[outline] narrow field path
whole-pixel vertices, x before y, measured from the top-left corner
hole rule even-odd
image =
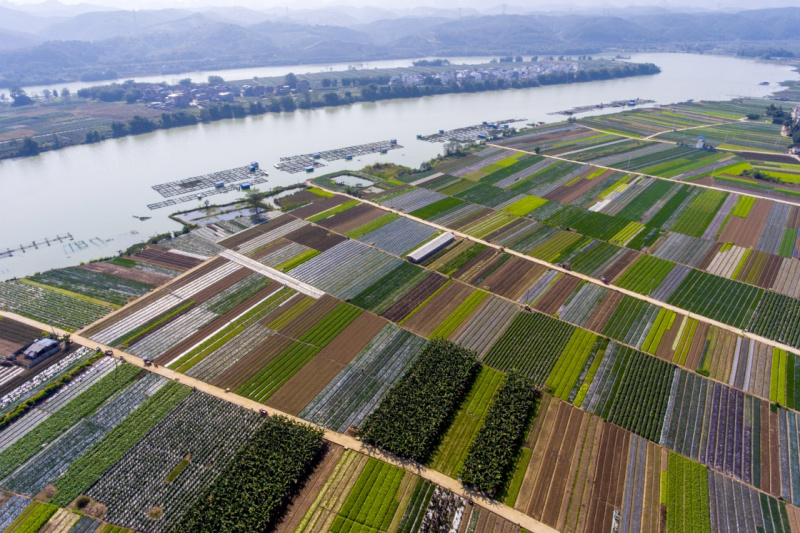
[[[320,427],[324,432],[324,438],[328,441],[396,466],[441,486],[520,526],[534,533],[556,533],[556,530],[519,511],[467,489],[458,481],[437,471],[423,466],[413,461],[401,459],[376,447],[368,445],[355,438]],[[217,387],[162,366],[145,366],[142,359],[83,337],[74,332],[71,336],[72,341],[92,349],[113,350],[115,356],[133,365],[166,378],[183,384],[241,407],[257,412],[261,409],[268,409],[270,414],[277,414],[306,425],[319,427],[305,420]],[[43,323],[12,313],[0,310],[0,315],[46,331],[53,330],[61,336],[67,332]]]
[[[467,240],[485,245],[501,251],[527,260],[556,271],[573,276],[582,280],[623,294],[689,317],[730,332],[792,353],[800,356],[800,349],[780,343],[707,317],[690,312],[684,309],[655,299],[612,284],[606,284],[597,279],[524,254],[487,241],[432,222],[415,217],[407,213],[364,199],[358,200],[388,212],[391,212],[437,229],[448,232]],[[346,196],[333,190],[328,189],[313,182],[315,187],[325,190],[331,193]]]

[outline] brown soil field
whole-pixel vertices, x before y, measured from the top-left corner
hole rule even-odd
[[[762,440],[761,455],[768,455],[769,465],[765,470],[763,461],[761,471],[762,489],[766,478],[769,480],[769,488],[764,490],[776,497],[780,497],[780,469],[779,446],[779,428],[778,415],[770,410],[767,402],[761,402]],[[763,440],[765,433],[769,440],[765,448]],[[768,424],[765,432],[764,422]],[[768,453],[764,452],[768,449]]]
[[[203,303],[217,295],[221,292],[229,288],[253,274],[254,272],[244,267],[241,267],[218,281],[193,295],[191,299],[197,304]]]
[[[624,490],[626,464],[630,439],[630,433],[612,424],[604,424],[604,430],[601,442],[595,481],[592,492],[591,504],[588,512],[587,527],[589,531],[611,532],[613,513],[615,509],[621,509]]]
[[[328,478],[332,473],[338,461],[344,452],[344,447],[328,442],[321,459],[305,482],[297,495],[293,497],[283,517],[273,530],[276,533],[293,533],[312,504]]]
[[[624,295],[619,292],[608,290],[593,314],[586,324],[585,328],[597,333],[601,333],[621,301]]]
[[[283,208],[287,208],[306,203],[310,203],[322,199],[322,197],[307,190],[300,190],[293,194],[277,199],[276,203]]]
[[[541,146],[551,144],[558,142],[579,139],[594,132],[591,130],[581,127],[572,130],[550,133],[544,132],[534,136],[526,136],[519,138],[512,138],[506,141],[502,141],[501,144],[518,148],[525,147],[533,148],[537,146]],[[564,147],[562,150],[556,149],[552,153],[559,153],[562,151],[567,151],[569,147]]]
[[[656,350],[656,356],[666,361],[672,361],[674,353],[672,346],[682,323],[683,319],[683,315],[677,315],[670,330],[666,330],[659,345]]]
[[[513,256],[481,283],[481,287],[490,288],[495,293],[510,299],[515,300],[521,296],[526,289],[545,273],[547,269],[543,266],[521,258],[516,256]]]
[[[448,161],[443,161],[438,163],[434,169],[438,172],[446,173],[472,164],[477,162],[481,159],[474,155],[467,155],[467,156],[458,158]]]
[[[164,284],[173,279],[168,276],[120,266],[105,262],[96,262],[82,265],[78,268],[94,272],[112,275],[121,278],[157,286]]]
[[[470,286],[457,281],[452,281],[424,306],[416,312],[413,316],[403,323],[403,327],[417,334],[427,338],[475,289]]]
[[[475,277],[487,264],[500,255],[498,251],[491,247],[487,247],[466,263],[452,274],[452,277],[467,282],[467,280]],[[464,241],[464,249],[467,249],[471,247],[469,241]]]
[[[723,243],[719,242],[716,242],[709,251],[706,255],[697,266],[696,268],[700,270],[706,270],[710,265],[716,255],[720,250]]]
[[[768,254],[767,264],[755,284],[763,288],[772,288],[777,278],[781,266],[783,262],[783,258],[779,256]]]
[[[291,242],[283,238],[279,239],[279,240],[272,242],[265,246],[256,250],[248,255],[253,259],[257,261],[268,255],[281,249],[289,245]]]
[[[272,283],[261,291],[232,309],[227,313],[217,318],[213,321],[186,338],[154,360],[159,364],[164,364],[188,349],[198,342],[221,328],[236,317],[283,286],[277,283]]]
[[[421,187],[431,190],[435,190],[441,186],[447,183],[455,183],[454,177],[447,174],[444,174],[432,180],[430,180],[421,185]]]
[[[523,225],[529,224],[531,222],[524,218],[520,217],[484,237],[484,241],[493,242],[495,238],[506,233],[511,232]]]
[[[709,372],[711,377],[720,381],[727,382],[729,378],[735,352],[737,337],[734,333],[716,328],[716,340],[710,343],[706,359],[711,361]]]
[[[685,367],[690,369],[695,370],[699,367],[700,361],[704,348],[710,325],[704,322],[700,322],[696,329],[694,338],[693,338],[685,364]]]
[[[583,417],[583,413],[564,402],[553,400],[550,404],[533,452],[532,458],[525,476],[516,507],[529,515],[554,527],[560,511],[562,501],[571,461],[577,443],[579,430]],[[529,490],[525,490],[527,483]]]
[[[314,301],[312,305],[295,317],[287,324],[278,329],[281,334],[297,340],[301,336],[335,308],[340,303],[337,299],[327,294]]]
[[[336,195],[335,196],[328,198],[319,197],[319,199],[307,205],[291,211],[291,215],[295,217],[304,219],[320,213],[346,202],[350,200],[345,195]]]
[[[569,296],[577,289],[581,282],[581,279],[563,273],[549,288],[534,305],[534,309],[550,315],[555,314],[564,303]]]
[[[645,479],[645,493],[642,514],[641,531],[644,533],[660,533],[660,449],[656,444],[647,442],[647,453]]]
[[[282,411],[297,416],[328,384],[378,333],[389,322],[373,314],[364,312],[305,365],[268,399],[268,404]]]
[[[0,338],[13,343],[25,345],[35,340],[41,336],[41,331],[35,328],[8,318],[2,318],[0,321]]]
[[[609,170],[602,174],[593,178],[590,180],[582,179],[571,185],[560,187],[545,196],[545,198],[551,200],[566,204],[571,203],[603,180],[615,173],[617,171]],[[596,167],[589,166],[587,171],[580,173],[584,176],[588,175],[595,171]]]
[[[759,161],[764,161],[793,164],[795,165],[799,162],[790,155],[774,154],[770,154],[755,152],[741,151],[743,152],[736,152],[736,155],[744,159]]]
[[[478,519],[475,530],[477,532],[484,533],[519,533],[520,527],[501,517],[496,514],[484,509],[477,510],[475,506],[467,504],[461,524],[464,529],[459,528],[459,533],[465,533],[471,516],[471,512],[478,511]],[[470,516],[466,515],[469,510]]]
[[[746,218],[742,218],[737,216],[731,216],[720,235],[718,241],[723,243],[732,242],[737,245],[747,248],[752,248],[756,245],[764,227],[772,205],[772,202],[762,199],[756,199],[754,204]]]
[[[330,232],[323,228],[315,225],[308,225],[286,235],[284,238],[314,249],[323,252],[346,240],[343,236]]]
[[[258,236],[276,229],[295,220],[294,216],[288,215],[284,215],[264,223],[250,228],[218,242],[217,244],[229,249],[234,249]]]
[[[176,253],[171,253],[169,249],[156,245],[148,245],[143,251],[129,258],[139,262],[143,262],[184,272],[202,263],[205,260]]]
[[[457,220],[449,226],[452,229],[459,230],[483,218],[494,214],[496,212],[489,208],[484,208],[479,210],[465,216]]]
[[[787,223],[787,227],[792,228],[796,228],[800,227],[800,206],[793,206],[791,209],[790,215]]]
[[[437,273],[431,273],[418,284],[380,315],[393,322],[398,322],[416,308],[420,304],[438,289],[448,281],[448,278]]]
[[[341,233],[345,233],[361,226],[386,214],[386,212],[369,204],[362,203],[345,211],[320,221],[317,224],[322,227]]]
[[[477,285],[483,282],[486,278],[490,276],[497,270],[501,268],[509,259],[509,255],[497,253],[488,261],[484,264],[478,266],[463,279],[464,282],[473,285]]]
[[[608,268],[601,276],[604,276],[609,283],[613,283],[640,255],[640,253],[634,250],[629,250],[612,264]]]

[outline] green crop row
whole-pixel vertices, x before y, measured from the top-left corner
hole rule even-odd
[[[322,348],[340,333],[362,313],[362,310],[352,305],[343,302],[338,304],[335,308],[298,339],[301,342],[309,344]]]
[[[363,309],[374,311],[386,300],[390,298],[395,292],[411,284],[415,285],[423,279],[429,272],[417,266],[407,262],[404,262],[364,290],[351,300],[352,304]]]
[[[649,255],[642,255],[637,261],[624,271],[614,284],[620,287],[641,294],[648,294],[657,288],[675,266],[675,263]]]
[[[426,515],[426,511],[432,498],[436,486],[429,481],[422,479],[418,479],[413,491],[408,505],[400,522],[398,529],[398,533],[414,533],[420,530],[422,522]]]
[[[22,513],[4,530],[8,532],[19,533],[37,533],[50,519],[60,508],[55,505],[47,503],[41,503],[37,501],[32,501],[30,505],[24,509]]]
[[[154,426],[159,422],[180,402],[191,393],[192,389],[174,382],[169,382],[144,402],[141,406],[107,434],[83,455],[73,462],[65,473],[53,483],[59,490],[50,502],[65,508],[80,494],[86,491],[96,481],[148,432]]]
[[[359,200],[350,200],[330,209],[309,217],[306,219],[310,222],[315,223],[330,217],[348,210],[360,204]]]
[[[667,362],[631,349],[625,348],[630,354],[624,367],[624,371],[615,383],[610,400],[611,406],[605,409],[603,415],[611,422],[631,431],[652,441],[658,441],[669,397],[675,367]]]
[[[191,350],[174,363],[175,370],[183,374],[210,354],[223,346],[246,328],[274,310],[284,301],[293,295],[295,291],[281,289],[262,302],[257,305],[214,334],[199,345]]]
[[[438,214],[458,206],[464,203],[462,200],[452,197],[447,197],[409,213],[412,216],[427,220]]]
[[[405,473],[402,469],[380,461],[370,458],[333,522],[329,531],[335,533],[341,533],[355,531],[386,531],[399,505],[395,497]]]
[[[533,380],[536,385],[543,384],[566,347],[576,328],[572,326],[541,313],[518,313],[511,324],[486,355],[484,359],[486,364],[503,371],[516,370]]]
[[[711,533],[710,511],[707,469],[703,466],[671,452],[669,455],[666,487],[667,533],[681,533],[688,532]]]
[[[430,338],[440,337],[445,339],[449,337],[483,301],[488,296],[487,292],[480,290],[475,290],[431,333]]]
[[[666,331],[671,329],[677,316],[675,312],[662,308],[659,312],[654,323],[649,332],[641,348],[641,350],[647,353],[655,354]]]
[[[526,197],[511,204],[503,208],[503,211],[512,215],[521,216],[525,216],[549,202],[548,200],[535,196],[526,196]]]
[[[463,483],[491,496],[496,494],[506,487],[510,476],[513,472],[518,453],[524,441],[529,420],[535,412],[540,394],[533,386],[531,381],[512,371],[496,394],[482,426],[471,444],[461,472],[461,478]]]
[[[318,353],[320,349],[311,345],[295,341],[287,348],[265,366],[241,387],[237,390],[237,394],[244,396],[258,402],[264,402],[282,386]]]
[[[304,251],[292,258],[291,258],[275,267],[277,271],[286,272],[294,268],[315,257],[321,253],[319,250],[311,249]]]
[[[0,478],[4,478],[40,451],[43,446],[51,442],[62,435],[77,422],[93,413],[99,407],[112,395],[123,388],[129,383],[141,372],[139,368],[123,363],[64,406],[59,410],[0,453]]]
[[[553,391],[554,395],[564,400],[568,400],[573,387],[591,355],[599,349],[601,344],[601,338],[589,331],[576,328],[546,381],[546,386]]]
[[[469,389],[478,366],[475,353],[448,341],[435,339],[428,343],[421,353],[410,366],[403,378],[386,394],[378,406],[360,428],[359,434],[365,442],[382,447],[402,457],[408,457],[424,463],[433,451],[441,436],[445,423],[453,413]]]
[[[348,237],[352,239],[357,239],[379,228],[384,226],[398,218],[399,218],[399,215],[392,213],[388,213],[376,219],[345,234]]]
[[[469,445],[480,428],[493,397],[505,379],[504,374],[485,366],[481,366],[476,378],[467,396],[431,460],[430,467],[449,476],[454,476],[459,472],[466,457]]]
[[[186,514],[174,531],[190,533],[226,533],[252,531],[262,531],[280,516],[291,498],[311,471],[316,459],[324,447],[323,431],[282,417],[270,417],[239,451],[215,482]]]

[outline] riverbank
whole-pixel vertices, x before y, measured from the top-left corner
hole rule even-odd
[[[417,70],[410,74],[407,69],[384,69],[378,72],[364,71],[330,72],[323,75],[292,75],[293,92],[278,96],[279,79],[249,81],[260,87],[271,87],[273,92],[259,95],[240,89],[246,82],[228,82],[224,86],[229,102],[200,101],[187,108],[159,110],[152,105],[119,101],[98,101],[112,98],[129,99],[128,95],[139,95],[150,88],[141,84],[115,85],[83,93],[96,98],[83,98],[73,95],[38,102],[30,106],[0,108],[0,159],[35,156],[42,152],[83,144],[93,144],[104,140],[224,120],[275,113],[292,113],[299,109],[348,106],[357,103],[461,93],[476,93],[608,80],[658,74],[659,67],[651,63],[624,63],[601,60],[522,62],[473,65],[441,65]],[[240,96],[231,96],[231,89],[240,91]],[[187,92],[192,88],[190,83],[185,86]]]

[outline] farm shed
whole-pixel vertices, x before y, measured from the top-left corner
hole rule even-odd
[[[452,233],[446,232],[420,247],[414,250],[407,255],[407,259],[413,263],[418,263],[424,260],[434,254],[454,241],[455,237]]]

